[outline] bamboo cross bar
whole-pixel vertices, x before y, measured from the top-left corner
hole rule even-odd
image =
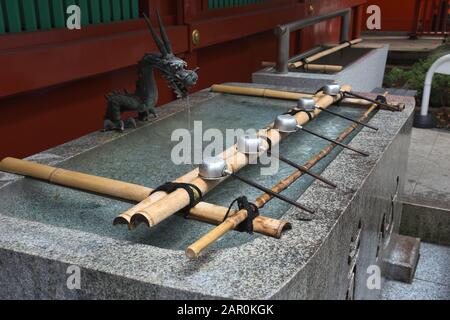
[[[145,200],[153,190],[143,186],[68,170],[53,167],[32,162],[13,158],[5,158],[0,163],[0,171],[21,175],[63,186],[84,191],[128,201],[137,202]],[[188,218],[215,225],[222,223],[229,209],[224,207],[202,202],[191,210]],[[253,222],[254,231],[263,235],[280,238],[283,231],[291,226],[288,222],[261,216]],[[192,173],[185,176],[187,180]],[[236,211],[231,211],[231,216]]]
[[[204,202],[200,202],[198,205],[191,209],[188,218],[215,225],[219,225],[224,222],[226,216],[229,208],[227,208]],[[254,232],[267,236],[279,239],[284,231],[291,228],[291,224],[287,221],[274,219],[263,216],[258,216],[253,222],[253,226]],[[238,211],[232,210],[229,214],[230,217],[235,215]]]
[[[301,68],[302,66],[304,70],[309,71],[314,71],[328,73],[335,73],[339,72],[343,70],[343,67],[338,65],[332,65],[312,64],[303,64],[302,62]],[[273,62],[262,62],[262,66],[265,67],[275,67],[277,63]],[[298,69],[297,65],[294,63],[289,63],[289,68],[294,69]]]
[[[247,219],[248,215],[247,210],[241,210],[228,218],[224,222],[186,249],[186,256],[190,259],[195,259],[199,257],[202,251],[203,251],[208,247]],[[275,192],[281,192],[285,190],[300,178],[305,172],[297,171],[277,184],[271,190]],[[316,165],[320,161],[331,153],[337,145],[331,144],[322,150],[304,165],[305,168],[310,169]],[[339,135],[336,141],[341,142],[345,140],[352,132],[358,128],[358,124],[354,123]],[[255,207],[262,208],[272,199],[272,196],[268,194],[264,194],[254,201]],[[376,104],[372,104],[370,108],[357,120],[361,122],[366,120],[372,112],[376,110],[378,106]],[[387,92],[383,95],[386,96]]]
[[[304,59],[304,62],[308,64],[312,62],[316,61],[324,57],[344,49],[351,46],[362,42],[364,40],[360,39],[356,39],[351,41],[343,43],[339,45],[329,49],[323,51]]]
[[[140,222],[145,221],[148,226],[152,227],[185,208],[190,205],[190,199],[189,195],[185,190],[179,189],[168,195],[162,199],[143,209],[133,216],[131,220],[132,225],[136,221]],[[238,152],[233,156],[227,159],[227,164],[231,171],[235,173],[245,167],[249,163],[249,159],[247,155]],[[224,180],[207,181],[199,177],[190,182],[194,185],[202,192],[203,196],[213,189]],[[325,109],[342,98],[340,94],[334,97],[326,95],[321,92],[316,95],[315,99],[317,105]],[[277,145],[288,134],[281,134],[276,130],[271,129],[272,124],[268,129],[260,130],[258,135],[268,137],[272,142],[273,146]],[[299,113],[295,116],[298,124],[303,125],[316,118],[322,111],[316,108],[311,114]],[[349,90],[350,86],[343,86],[343,90]]]

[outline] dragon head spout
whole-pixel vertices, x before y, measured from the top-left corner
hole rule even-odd
[[[178,98],[187,97],[189,89],[197,83],[198,77],[197,73],[198,69],[192,70],[187,69],[187,63],[173,54],[172,47],[168,37],[159,12],[157,10],[157,16],[161,37],[159,37],[149,19],[144,13],[144,17],[151,35],[159,49],[161,53],[149,53],[144,56],[144,60],[150,63],[150,64],[158,69]]]

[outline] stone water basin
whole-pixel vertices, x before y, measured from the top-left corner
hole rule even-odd
[[[293,226],[280,240],[237,232],[228,234],[210,248],[199,261],[188,261],[183,254],[186,247],[211,230],[212,226],[174,216],[150,230],[144,225],[131,232],[124,226],[113,226],[112,221],[117,215],[130,208],[131,204],[11,175],[0,174],[0,239],[2,270],[0,277],[0,297],[71,298],[192,298],[215,297],[238,298],[253,297],[262,298],[279,297],[295,298],[331,295],[341,298],[346,294],[347,281],[342,280],[327,291],[313,289],[316,281],[290,289],[303,283],[296,280],[315,253],[326,242],[331,230],[343,238],[350,237],[362,218],[348,217],[345,230],[336,231],[337,222],[350,207],[355,211],[351,215],[364,215],[364,206],[355,196],[366,181],[382,193],[376,197],[388,198],[383,194],[398,187],[391,184],[381,189],[376,179],[367,178],[393,141],[409,134],[400,134],[409,119],[410,107],[402,113],[379,111],[371,121],[382,129],[377,133],[366,129],[356,131],[346,142],[371,153],[369,159],[339,148],[314,167],[314,171],[338,183],[340,187],[335,191],[305,175],[283,194],[317,210],[317,218],[311,222],[298,221],[298,211],[275,198],[260,212],[264,215],[290,221]],[[188,113],[185,103],[178,101],[162,107],[160,119],[124,134],[98,132],[31,157],[30,159],[60,167],[148,186],[154,188],[167,181],[171,181],[193,169],[195,165],[173,165],[170,160],[172,148],[178,142],[171,142],[171,133],[178,128],[194,128],[194,121],[202,121],[203,129],[259,129],[272,122],[275,117],[293,106],[292,102],[269,99],[217,94],[203,91],[191,96],[191,108]],[[302,165],[329,143],[304,133],[298,133],[288,137],[280,146],[280,154]],[[205,197],[204,201],[227,207],[235,198],[244,195],[253,200],[262,193],[230,178]],[[347,121],[324,113],[308,125],[309,129],[334,138],[351,124]],[[280,164],[279,175],[261,176],[259,165],[247,166],[240,174],[268,187],[295,172],[293,168]],[[84,271],[87,286],[76,292],[64,287],[66,265],[79,265]],[[355,118],[365,111],[361,108],[334,106],[333,110]],[[335,260],[330,267],[337,272],[342,263]],[[338,250],[331,255],[347,261]],[[395,176],[395,172],[382,171],[382,175]],[[347,251],[349,245],[344,242],[342,250]],[[401,176],[402,164],[396,161]],[[228,141],[223,147],[229,147],[234,142]]]

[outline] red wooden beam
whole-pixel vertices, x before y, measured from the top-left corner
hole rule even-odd
[[[278,25],[305,18],[305,7],[306,3],[303,1],[279,0],[269,2],[263,6],[263,4],[244,7],[218,10],[206,10],[209,12],[197,12],[195,16],[191,14],[186,20],[190,27],[190,33],[195,30],[199,30],[201,39],[200,44],[196,45],[191,42],[191,50],[205,47],[220,43],[226,42],[273,29]],[[350,8],[362,5],[367,1],[363,0],[345,0],[329,2],[330,1],[317,0],[311,3],[316,9],[312,15],[318,15],[334,11],[345,8]],[[189,0],[186,2],[193,2],[196,0]],[[253,7],[252,11],[247,7]]]
[[[33,90],[95,75],[127,67],[136,64],[145,52],[158,51],[142,20],[139,21],[140,26],[139,30],[107,36],[88,38],[82,40],[36,46],[0,51],[0,64],[2,68],[0,83],[0,98],[26,91]],[[187,28],[183,26],[168,27],[168,34],[172,42],[175,53],[187,52],[188,48],[187,37]]]
[[[194,30],[199,30],[201,39],[200,44],[194,45],[191,41],[192,49],[196,49],[233,40],[272,29],[279,24],[287,23],[287,22],[301,18],[303,14],[304,4],[291,4],[280,7],[234,15],[220,18],[196,21],[190,22],[190,33]]]

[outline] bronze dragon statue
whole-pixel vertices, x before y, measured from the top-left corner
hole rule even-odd
[[[158,36],[148,17],[144,15],[149,30],[161,53],[148,53],[138,62],[138,79],[136,83],[136,88],[134,93],[130,93],[126,90],[112,92],[106,95],[107,103],[107,108],[104,120],[104,131],[115,130],[123,131],[127,127],[136,127],[136,122],[134,118],[130,118],[125,123],[122,119],[122,113],[127,112],[138,112],[138,121],[148,121],[150,115],[157,117],[155,107],[158,100],[158,91],[154,74],[154,69],[159,70],[161,74],[166,80],[173,91],[178,98],[183,98],[187,96],[189,88],[195,85],[198,79],[197,69],[188,71],[186,62],[173,54],[172,47],[168,37],[159,12],[157,10],[157,17],[159,25],[161,37]]]

